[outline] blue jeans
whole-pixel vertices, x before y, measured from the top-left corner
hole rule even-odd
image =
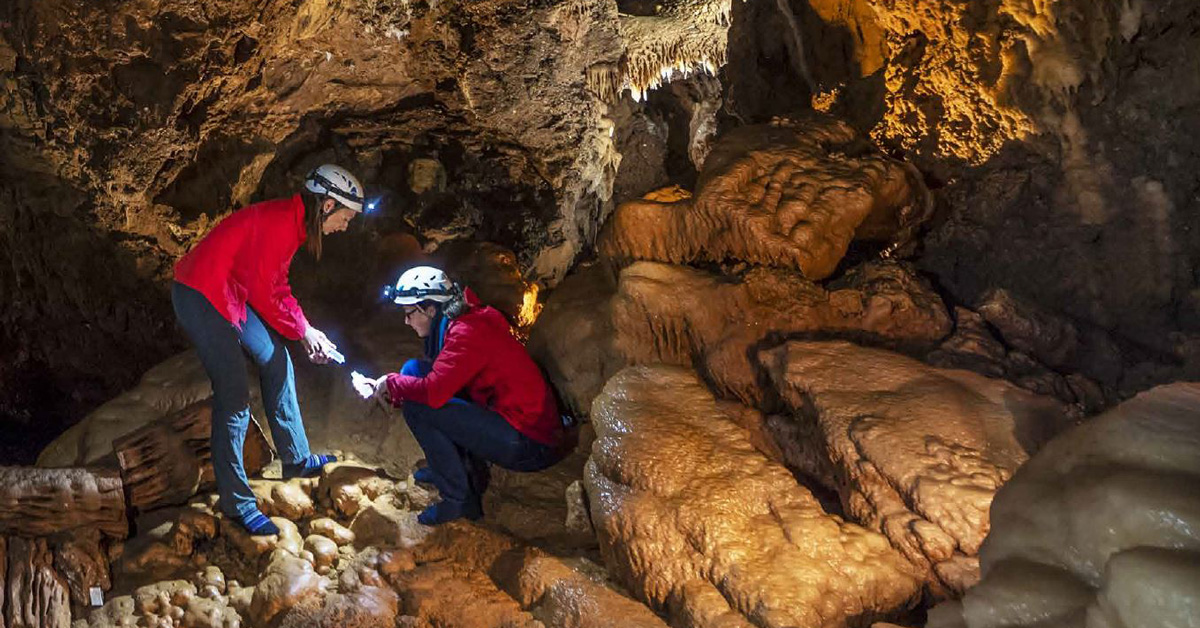
[[[283,340],[276,332],[265,325],[253,309],[247,307],[247,318],[241,330],[223,318],[202,293],[177,282],[172,286],[172,301],[178,321],[196,349],[213,387],[211,445],[212,459],[221,509],[228,515],[245,516],[258,511],[256,499],[249,486],[242,460],[243,444],[251,418],[249,404],[249,381],[243,355],[243,349],[258,366],[263,401],[275,447],[285,464],[298,464],[306,461],[310,453],[298,403],[292,361]]]
[[[509,470],[527,472],[543,470],[558,462],[559,457],[553,448],[530,439],[517,430],[496,412],[457,397],[437,409],[414,402],[403,402],[403,412],[406,422],[425,454],[429,468],[436,474],[436,483],[443,500],[460,504],[478,503],[480,496],[470,478],[481,460],[497,464]],[[424,377],[432,367],[430,361],[413,359],[406,362],[400,372],[405,375]]]

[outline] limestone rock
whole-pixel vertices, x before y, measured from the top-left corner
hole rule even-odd
[[[121,477],[132,508],[143,512],[166,506],[183,503],[199,491],[216,485],[211,456],[212,415],[210,402],[203,401],[162,417],[114,440],[112,446],[121,470]],[[269,462],[272,454],[269,443],[256,421],[252,418],[246,432],[243,444],[243,466],[247,475],[255,475]]]
[[[312,534],[305,538],[304,544],[304,548],[312,553],[315,560],[314,566],[319,573],[324,573],[332,566],[337,557],[338,551],[338,545],[333,541],[328,538],[316,534]]]
[[[227,582],[223,573],[219,567],[214,565],[209,565],[201,571],[197,573],[194,583],[203,597],[210,597],[225,594],[227,590]],[[203,595],[206,590],[210,591],[210,595]]]
[[[157,419],[177,412],[190,405],[211,397],[211,384],[194,352],[190,351],[172,357],[153,367],[143,375],[138,385],[99,407],[45,448],[38,459],[38,465],[48,467],[77,466],[89,464],[111,453],[113,440]]]
[[[334,520],[327,518],[318,518],[309,522],[308,527],[309,534],[321,535],[334,541],[340,547],[354,542],[354,533],[344,526]]]
[[[396,624],[399,601],[397,593],[390,589],[372,586],[362,586],[351,592],[330,593],[322,601],[312,600],[305,604],[290,608],[285,611],[279,624],[280,628],[371,628],[379,626],[392,626]]]
[[[752,404],[762,400],[761,379],[749,357],[755,348],[777,335],[802,334],[860,338],[884,345],[929,350],[951,331],[951,321],[938,295],[904,263],[876,262],[858,266],[824,288],[791,271],[755,267],[740,275],[715,274],[687,267],[651,262],[636,262],[620,272],[616,286],[596,266],[569,277],[551,296],[530,337],[529,351],[544,367],[570,407],[583,415],[608,378],[626,364],[662,362],[680,365],[697,365],[718,390]]]
[[[576,449],[555,465],[538,472],[513,472],[493,465],[490,472],[491,481],[483,497],[485,520],[526,542],[559,548],[589,548],[595,545],[594,535],[586,519],[586,511],[578,484],[594,437],[590,424],[584,424],[580,429],[579,443]],[[571,485],[578,486],[573,499],[571,492]]]
[[[585,474],[592,514],[606,564],[639,597],[669,614],[676,626],[741,625],[780,626],[803,625],[836,626],[859,625],[905,611],[920,595],[920,573],[889,545],[885,537],[825,513],[811,493],[797,483],[784,467],[767,459],[750,445],[746,431],[724,416],[710,392],[690,372],[670,367],[629,367],[610,380],[592,407],[597,436]]]
[[[125,508],[125,501],[121,479],[115,472],[105,469],[66,468],[62,469],[43,469],[28,467],[0,467],[0,535],[15,534],[31,537],[39,537],[80,528],[95,528],[114,538],[126,538],[128,531]]]
[[[491,626],[551,626],[569,628],[628,626],[663,628],[665,623],[646,607],[608,586],[603,568],[584,559],[562,560],[523,545],[516,539],[483,526],[460,523],[436,528],[426,542],[414,549],[414,557],[420,565],[401,574],[395,583],[404,593],[406,612],[440,625]]]
[[[1196,620],[1200,588],[1200,451],[1200,385],[1181,383],[1155,388],[1054,439],[1021,468],[997,494],[992,506],[993,526],[980,552],[982,582],[967,591],[960,604],[946,604],[931,611],[929,627],[942,628],[950,626],[1148,626],[1189,625]]]
[[[641,200],[621,205],[607,223],[599,244],[602,255],[617,261],[648,260],[678,263],[736,260],[799,270],[811,280],[821,280],[832,274],[854,238],[871,240],[894,246],[908,241],[915,230],[931,214],[931,200],[915,170],[880,153],[844,122],[815,116],[790,124],[739,127],[721,137],[706,161],[693,199],[670,203]]]
[[[1077,323],[1031,304],[1002,289],[993,289],[983,295],[976,309],[998,332],[1007,344],[1037,359],[1051,368],[1082,373],[1112,387],[1118,384],[1122,374],[1122,354],[1112,339],[1100,329]]]
[[[91,606],[90,590],[94,587],[104,591],[110,590],[112,586],[108,556],[103,538],[97,529],[76,531],[69,538],[53,544],[53,565],[67,583],[72,603],[81,607]]]
[[[863,337],[893,345],[909,347],[930,347],[951,331],[950,319],[937,294],[901,263],[875,263],[856,268],[827,290],[791,272],[761,268],[752,269],[740,278],[724,277],[684,267],[641,261],[623,270],[612,308],[618,353],[635,363],[663,362],[681,365],[701,364],[702,373],[722,391],[753,405],[761,399],[760,379],[750,359],[753,349],[772,336],[803,333]]]
[[[791,342],[759,355],[799,428],[815,443],[816,474],[837,490],[846,513],[868,527],[883,532],[908,559],[926,571],[934,595],[963,591],[979,577],[976,556],[989,527],[988,510],[994,494],[1033,451],[1069,424],[1064,407],[1058,402],[970,372],[934,368],[901,355],[842,342]]]
[[[528,550],[524,555],[520,571],[508,587],[509,592],[526,608],[546,625],[565,628],[665,628],[667,624],[647,607],[610,588],[605,582],[606,574],[602,568],[583,559],[569,561],[548,555],[538,550]]]
[[[206,504],[194,503],[184,507],[162,509],[142,514],[136,521],[137,535],[127,542],[118,556],[114,556],[113,569],[115,580],[123,581],[148,582],[195,576],[195,571],[205,569],[206,551],[214,547],[213,540],[218,538],[222,525]]]
[[[355,545],[362,547],[371,546],[393,548],[405,548],[412,547],[421,541],[428,534],[428,529],[416,522],[416,512],[400,509],[389,497],[382,497],[366,504],[354,519],[350,528],[355,536]]]
[[[267,569],[261,582],[256,586],[251,605],[250,614],[255,625],[268,625],[280,612],[303,603],[312,598],[322,595],[328,583],[314,572],[311,564],[295,556],[280,552],[276,554]]]
[[[434,563],[419,567],[410,574],[401,593],[402,602],[406,613],[436,626],[453,626],[465,628],[545,628],[543,624],[521,609],[517,602],[497,588],[487,575],[475,570],[457,570],[448,565]]]
[[[250,486],[258,499],[260,510],[267,516],[278,516],[292,520],[297,520],[311,517],[315,511],[312,495],[315,489],[316,482],[310,478],[296,478],[288,481],[252,480]]]
[[[585,416],[590,410],[591,403],[606,381],[625,364],[614,347],[614,332],[611,311],[611,300],[616,288],[615,283],[602,265],[593,264],[571,274],[552,292],[530,334],[527,349],[536,362],[544,368],[549,379],[559,393],[563,404],[577,416]]]
[[[340,462],[333,465],[328,465],[316,490],[318,500],[330,506],[338,513],[347,518],[352,517],[366,504],[383,495],[393,493],[395,486],[394,482],[383,476],[378,469],[353,462]]]

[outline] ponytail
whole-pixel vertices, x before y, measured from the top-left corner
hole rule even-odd
[[[301,194],[305,209],[305,227],[307,236],[306,247],[316,260],[320,261],[323,249],[323,232],[322,227],[326,216],[322,210],[325,200],[331,197],[321,194],[316,194],[302,190]]]

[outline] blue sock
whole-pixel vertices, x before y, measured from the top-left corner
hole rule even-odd
[[[278,527],[259,511],[256,510],[249,515],[244,515],[236,519],[243,525],[251,535],[258,536],[277,535],[280,531]]]
[[[311,455],[303,462],[296,465],[283,465],[282,472],[283,478],[288,479],[298,477],[312,477],[318,475],[324,465],[337,462],[337,457],[333,455]]]

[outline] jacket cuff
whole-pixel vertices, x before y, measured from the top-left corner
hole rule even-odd
[[[394,407],[401,407],[403,400],[403,379],[408,377],[398,373],[387,374],[386,383],[389,401]]]

